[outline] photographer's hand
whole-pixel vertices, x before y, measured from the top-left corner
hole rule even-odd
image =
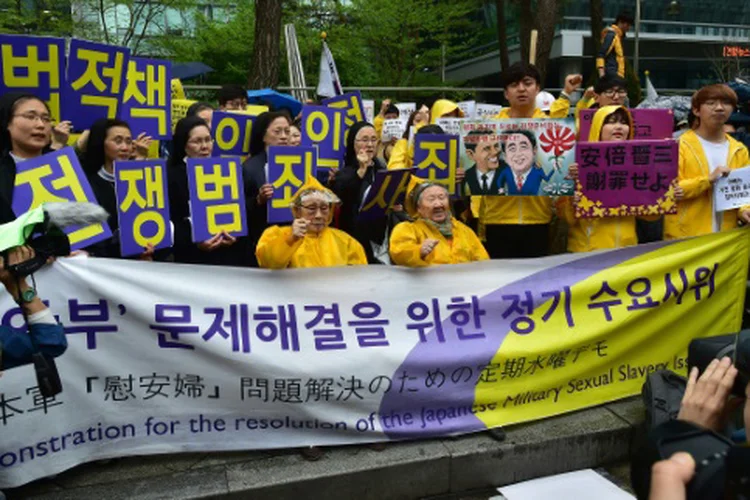
[[[691,370],[685,393],[681,403],[678,419],[696,424],[717,432],[722,432],[726,419],[728,397],[731,391],[735,379],[738,373],[730,358],[725,357],[720,361],[715,359],[708,366],[702,375],[698,377],[699,370],[695,367]]]
[[[692,478],[695,473],[695,462],[690,454],[683,452],[677,452],[668,459],[657,462],[652,467],[651,485],[649,497],[649,500],[686,500],[686,486]]]

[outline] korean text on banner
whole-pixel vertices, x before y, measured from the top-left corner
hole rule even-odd
[[[344,119],[347,130],[355,123],[365,120],[365,113],[360,91],[355,91],[323,100],[321,103],[325,106],[337,109],[341,109],[345,111]]]
[[[72,121],[76,130],[89,129],[96,120],[103,118],[115,118],[119,115],[122,96],[125,89],[130,49],[74,39],[70,43],[67,71],[67,81],[62,108],[63,118]]]
[[[121,251],[122,256],[141,255],[150,244],[156,249],[169,248],[173,243],[169,209],[166,163],[164,160],[147,160],[145,161],[128,161],[115,163],[115,187],[117,202]]]
[[[383,126],[381,138],[381,143],[388,143],[402,138],[406,130],[408,119],[403,119],[400,117],[395,119],[388,119],[383,121]]]
[[[323,106],[307,106],[303,107],[301,122],[302,146],[317,148],[317,165],[318,169],[324,168],[328,169],[335,168],[342,168],[346,152],[344,111]]]
[[[272,198],[268,202],[268,214],[267,223],[272,224],[292,221],[293,217],[291,210],[292,197],[309,177],[315,177],[317,171],[315,162],[316,158],[316,149],[311,147],[273,146],[268,149],[268,177],[267,182],[271,184],[274,189]]]
[[[580,197],[580,201],[576,206],[576,216],[583,218],[670,214],[676,213],[676,204],[672,182],[677,178],[678,168],[678,147],[675,140],[632,140],[611,142],[579,143],[576,155],[579,171],[579,179],[575,188]]]
[[[124,92],[121,115],[130,125],[134,137],[143,132],[155,139],[171,139],[172,135],[171,121],[171,91],[169,87],[171,76],[171,65],[169,61],[133,57],[128,63],[127,82]]]
[[[17,163],[12,205],[14,212],[17,216],[48,202],[87,202],[98,203],[72,147],[66,147],[60,150],[32,159]],[[64,229],[69,238],[72,250],[78,250],[112,237],[112,232],[106,223],[81,227],[71,227]]]
[[[190,196],[189,200],[193,242],[203,242],[217,234],[223,232],[235,237],[246,236],[248,232],[242,174],[242,170],[239,158],[234,157],[224,158],[187,158],[187,168]]]
[[[61,38],[39,37],[0,34],[0,58],[2,62],[0,66],[0,95],[14,91],[27,92],[37,96],[46,102],[50,109],[52,118],[58,122],[61,117],[61,99],[65,81],[65,40]]]
[[[462,112],[464,117],[470,119],[477,118],[476,113],[477,101],[463,101],[456,104]]]
[[[673,135],[674,125],[674,118],[672,110],[666,109],[629,109],[635,126],[634,139],[671,139]],[[597,109],[585,109],[580,111],[579,130],[579,139],[583,141],[588,141],[591,127],[591,122]]]
[[[502,106],[493,104],[478,103],[476,106],[476,119],[490,119],[498,115],[502,111]]]
[[[415,176],[444,185],[448,189],[450,194],[456,194],[456,171],[459,165],[459,137],[451,135],[416,134],[414,148],[414,156]]]
[[[416,111],[416,102],[407,102],[405,103],[396,103],[395,105],[399,111],[399,116],[406,116],[407,118]]]
[[[0,388],[0,401],[7,402],[1,415],[0,488],[14,487],[90,461],[131,455],[323,446],[429,438],[474,432],[566,413],[639,394],[647,374],[663,368],[686,374],[687,346],[692,339],[738,331],[741,325],[750,246],[747,230],[738,230],[595,253],[558,255],[526,261],[525,265],[499,260],[418,270],[391,266],[357,266],[328,269],[261,270],[102,259],[62,259],[37,274],[37,284],[66,329],[69,349],[56,361],[65,390],[54,398],[38,398],[30,366],[5,371]],[[2,298],[10,324],[19,324],[19,312],[6,294]]]
[[[255,117],[244,113],[230,112],[214,111],[212,121],[212,136],[214,139],[213,154],[216,156],[245,156],[249,154],[252,129]]]
[[[394,170],[380,170],[376,172],[374,180],[363,203],[360,211],[359,218],[363,220],[371,220],[382,219],[385,215],[387,211],[392,209],[396,205],[403,204],[411,175],[415,169],[396,169]]]
[[[718,212],[739,208],[750,205],[750,165],[742,168],[733,170],[725,177],[719,177],[715,183],[713,189],[715,210]]]
[[[171,128],[174,133],[177,122],[182,119],[186,117],[188,109],[197,101],[181,99],[172,99],[171,106]]]

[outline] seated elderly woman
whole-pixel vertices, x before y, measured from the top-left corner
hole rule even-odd
[[[390,238],[390,254],[393,264],[414,267],[422,267],[441,264],[456,264],[490,259],[487,252],[477,236],[470,228],[453,217],[450,210],[450,196],[446,187],[440,184],[428,182],[422,182],[412,187],[407,197],[407,210],[416,216],[414,222],[402,222],[394,228]]]
[[[260,267],[274,269],[324,267],[355,265],[367,265],[367,259],[361,244],[343,231],[329,227],[333,217],[334,205],[341,203],[337,196],[314,178],[309,178],[300,188],[292,199],[293,225],[284,227],[273,226],[266,229],[261,236],[256,249],[256,254]]]

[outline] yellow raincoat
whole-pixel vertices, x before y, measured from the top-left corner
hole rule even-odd
[[[678,180],[685,193],[684,199],[677,203],[677,214],[665,216],[664,238],[670,240],[713,233],[713,194],[712,185],[709,179],[710,167],[697,134],[691,130],[682,135],[679,140],[679,161]],[[728,135],[729,151],[727,167],[735,169],[747,166],[750,162],[747,148]],[[721,232],[737,228],[738,210],[724,211],[720,227]],[[750,205],[741,208],[748,211]]]
[[[414,156],[413,146],[410,146],[408,139],[404,139],[402,138],[397,141],[392,150],[390,158],[387,167],[388,170],[411,168],[413,165],[413,154]],[[423,124],[415,127],[416,131],[424,126]]]
[[[257,245],[256,254],[260,267],[272,269],[326,267],[331,267],[353,265],[367,265],[367,260],[364,250],[359,242],[344,232],[334,228],[327,227],[318,234],[307,233],[304,238],[294,241],[291,226],[272,226],[264,231]],[[314,178],[309,178],[298,191],[293,198],[293,203],[299,194],[306,190],[313,189],[329,193],[334,200],[336,196],[329,190],[323,186]],[[333,215],[333,210],[330,210],[329,222]]]
[[[557,206],[559,216],[565,219],[568,225],[568,252],[585,252],[603,249],[610,249],[636,245],[638,243],[635,216],[623,216],[596,218],[579,218],[575,217],[572,197],[560,197]],[[632,139],[635,131],[632,118],[627,108],[619,106],[607,106],[597,111],[593,118],[588,140],[590,142],[598,142],[605,119],[618,109],[623,108],[628,114],[630,125],[629,139]]]
[[[546,224],[550,222],[552,217],[552,202],[550,197],[544,196],[472,196],[471,200],[472,214],[478,218],[481,224]],[[570,101],[562,96],[551,104],[549,118],[563,118],[567,117],[570,107]],[[510,108],[504,108],[494,119],[510,119]],[[548,118],[546,114],[537,107],[530,118]]]
[[[477,236],[469,227],[453,218],[452,223],[453,239],[448,239],[440,233],[438,229],[426,221],[420,219],[413,222],[403,222],[395,226],[390,237],[390,254],[392,262],[397,265],[412,267],[423,267],[442,264],[454,264],[485,260],[489,259],[487,252]],[[421,246],[426,239],[434,239],[439,241],[431,253],[423,260],[420,255]]]

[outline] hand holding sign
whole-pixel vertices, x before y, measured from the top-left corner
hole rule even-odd
[[[271,184],[267,183],[267,184],[262,185],[257,196],[256,200],[258,205],[262,205],[267,203],[267,201],[273,197],[273,192],[274,190]]]
[[[709,181],[712,183],[716,182],[720,177],[724,177],[728,175],[732,170],[727,167],[722,166],[716,168],[709,176]]]

